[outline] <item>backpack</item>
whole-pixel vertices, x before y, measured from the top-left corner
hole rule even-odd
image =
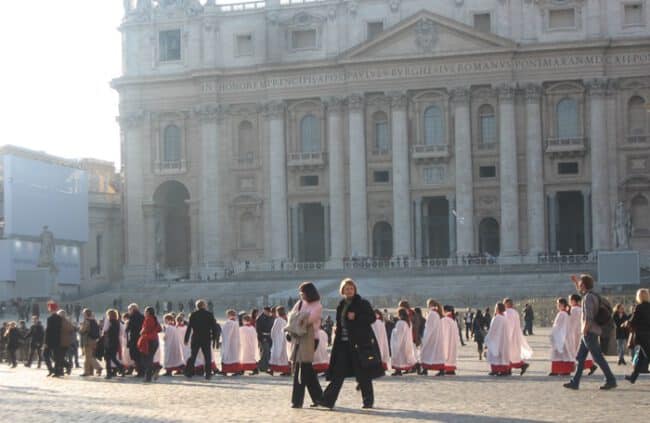
[[[91,319],[89,324],[89,328],[88,337],[91,339],[96,340],[100,338],[100,331],[98,323],[93,319]]]
[[[608,300],[604,298],[599,295],[594,293],[594,294],[598,299],[598,310],[594,318],[595,323],[602,327],[609,325],[612,319],[613,313],[613,309],[611,305]]]

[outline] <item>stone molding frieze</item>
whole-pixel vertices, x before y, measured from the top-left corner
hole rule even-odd
[[[226,107],[222,105],[214,103],[207,103],[195,106],[193,112],[196,117],[202,122],[215,121],[222,121],[224,118],[226,110]]]
[[[456,105],[467,105],[469,98],[469,90],[465,87],[456,87],[451,90],[451,95],[452,103]]]
[[[282,101],[274,100],[266,103],[264,111],[267,118],[272,119],[279,119],[283,118],[286,111],[286,104]]]
[[[122,129],[132,129],[137,128],[143,124],[147,114],[144,110],[138,110],[140,111],[128,112],[123,114],[117,117],[117,120]]]
[[[608,92],[609,84],[609,80],[606,78],[595,78],[590,80],[585,81],[585,85],[587,89],[590,96],[595,97],[605,96]]]
[[[515,86],[506,83],[501,85],[497,89],[498,97],[500,102],[510,102],[514,101],[515,93]]]
[[[527,102],[536,103],[534,102],[539,102],[540,99],[542,94],[542,89],[540,85],[531,83],[531,84],[526,85],[525,90],[525,95]]]
[[[365,104],[365,97],[360,94],[351,94],[351,95],[347,97],[346,102],[349,110],[355,110],[357,111],[362,110]]]
[[[341,112],[345,103],[344,98],[333,96],[329,96],[331,97],[326,97],[322,98],[322,104],[331,112]]]
[[[387,95],[390,97],[390,104],[393,109],[406,109],[408,102],[408,96],[403,92],[392,92]]]

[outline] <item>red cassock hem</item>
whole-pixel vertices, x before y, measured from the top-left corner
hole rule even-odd
[[[284,366],[280,365],[276,365],[270,364],[269,367],[270,370],[274,372],[287,373],[291,372],[290,371],[290,366],[288,365]]]
[[[491,368],[492,372],[498,373],[502,373],[509,372],[511,368],[510,367],[509,365],[491,365]]]
[[[385,371],[388,370],[388,366],[386,362],[382,362],[382,367]]]
[[[433,364],[423,363],[422,362],[421,367],[428,370],[444,370],[446,369],[444,365],[445,364]]]
[[[182,371],[184,368],[184,366],[177,366],[175,367],[165,368],[165,370],[169,372]]]
[[[458,370],[456,366],[446,365],[444,367],[444,371],[446,372],[450,372]]]
[[[242,368],[240,363],[222,363],[222,372],[225,373],[236,373],[242,371]]]
[[[393,365],[392,367],[394,370],[405,371],[410,371],[415,368],[413,367],[415,366],[403,366],[405,367],[397,366]]]
[[[257,369],[257,363],[241,363],[240,368],[243,371],[252,371],[256,369]]]
[[[511,361],[510,367],[513,368],[518,369],[522,368],[525,363],[523,362],[525,361],[519,361],[521,362],[513,363]]]
[[[318,364],[313,364],[313,368],[316,373],[321,373],[327,371],[329,368],[329,363],[322,363]]]
[[[584,363],[584,368],[587,369],[591,369],[594,365],[594,364],[593,360],[585,360]]]
[[[552,361],[551,366],[551,373],[553,373],[561,375],[567,375],[571,373],[574,369],[574,362],[573,362]]]

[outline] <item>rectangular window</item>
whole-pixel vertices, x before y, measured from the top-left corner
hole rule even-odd
[[[389,141],[388,126],[388,121],[379,121],[375,123],[376,141],[376,147],[378,151],[385,152],[390,152],[391,146]]]
[[[160,31],[159,36],[159,59],[161,62],[170,61],[176,61],[181,60],[181,32],[179,28],[175,30],[170,30]]]
[[[574,175],[579,173],[579,167],[577,162],[560,162],[562,163],[558,163],[558,174],[563,175]]]
[[[319,184],[319,179],[318,175],[302,175],[304,176],[300,176],[300,186],[306,187],[311,186],[318,186]]]
[[[381,21],[377,22],[368,22],[367,25],[367,40],[371,40],[375,38],[382,32],[383,32],[383,23],[384,22]]]
[[[389,183],[390,181],[390,174],[388,170],[382,170],[380,171],[374,171],[373,174],[373,181],[376,183]]]
[[[253,39],[251,34],[246,34],[242,35],[236,35],[236,56],[248,56],[253,55]]]
[[[641,3],[625,4],[624,7],[624,26],[643,26],[643,8]]]
[[[291,32],[291,45],[292,49],[296,50],[305,49],[311,49],[316,48],[317,44],[316,29],[310,29],[308,30],[295,30]]]
[[[424,184],[429,185],[442,184],[445,180],[445,166],[430,166],[428,167],[424,167],[422,171],[423,172],[422,177]]]
[[[473,25],[476,30],[484,32],[491,32],[491,17],[489,13],[478,13],[473,15],[474,20]]]
[[[566,9],[561,9],[549,10],[549,29],[568,29],[576,27],[575,20],[575,8],[568,8]]]
[[[479,169],[479,177],[482,178],[495,178],[496,176],[496,166],[480,166]]]

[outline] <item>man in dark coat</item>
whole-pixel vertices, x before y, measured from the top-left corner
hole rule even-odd
[[[205,367],[205,376],[206,380],[210,380],[212,373],[212,352],[211,345],[213,340],[218,337],[216,328],[217,324],[214,315],[207,310],[207,302],[201,299],[196,302],[196,306],[197,310],[190,315],[188,327],[185,334],[184,343],[187,345],[190,340],[191,333],[191,355],[186,364],[185,375],[189,378],[193,376],[195,362],[199,349],[203,352]]]
[[[29,353],[27,362],[25,365],[26,367],[30,367],[33,360],[34,354],[36,353],[38,359],[38,363],[37,367],[40,368],[42,359],[42,348],[45,336],[45,332],[43,327],[38,317],[35,314],[32,318],[32,324],[26,336],[29,340]]]
[[[336,329],[328,373],[329,386],[325,389],[321,405],[329,408],[333,408],[345,378],[350,377],[355,377],[362,394],[363,408],[373,408],[374,398],[372,379],[384,375],[378,344],[371,326],[377,318],[369,302],[358,295],[355,282],[350,279],[344,279],[341,284],[340,291],[344,298],[337,307],[336,322]]]
[[[258,364],[258,369],[261,371],[268,371],[268,363],[270,358],[270,354],[272,342],[271,335],[271,330],[275,320],[272,315],[270,307],[266,306],[263,310],[263,312],[257,319],[255,323],[260,353],[260,360]]]
[[[60,377],[63,376],[64,351],[61,346],[61,340],[62,318],[57,314],[58,306],[55,301],[50,301],[47,305],[50,316],[48,317],[45,332],[45,341],[44,358],[49,371],[48,376]],[[54,364],[51,363],[53,359]]]
[[[141,354],[137,346],[138,341],[144,320],[144,316],[139,312],[139,308],[137,304],[133,303],[128,306],[129,319],[125,329],[127,340],[127,347],[128,347],[131,359],[134,361],[137,375],[137,377],[143,377],[144,373],[142,369],[142,359]]]

